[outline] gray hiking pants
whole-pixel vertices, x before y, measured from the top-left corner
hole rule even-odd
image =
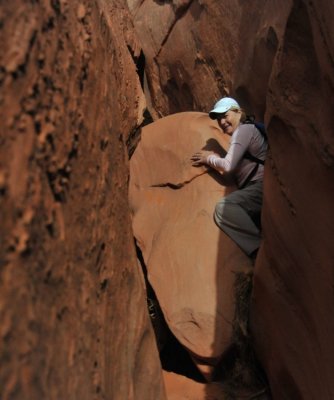
[[[263,189],[263,184],[262,180],[251,182],[244,188],[235,191],[223,198],[216,204],[214,219],[217,225],[232,239],[237,243],[244,252],[248,255],[259,248],[261,239],[260,222],[260,218],[262,205]]]

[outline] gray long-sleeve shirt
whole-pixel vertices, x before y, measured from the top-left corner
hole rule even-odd
[[[211,155],[207,156],[206,163],[213,168],[221,172],[234,172],[239,188],[251,172],[255,165],[253,161],[243,158],[246,151],[257,158],[264,160],[266,157],[267,147],[267,141],[259,131],[253,124],[241,124],[233,133],[231,138],[230,147],[225,157],[222,158],[217,155]],[[264,165],[259,164],[258,170],[251,180],[252,181],[263,179]]]

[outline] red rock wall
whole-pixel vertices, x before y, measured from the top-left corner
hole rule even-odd
[[[329,21],[334,15],[334,7],[322,4],[295,2],[288,17],[284,35],[272,73],[267,101],[267,118],[271,144],[271,159],[268,164],[265,186],[264,223],[264,243],[255,274],[254,298],[252,312],[252,324],[258,352],[268,373],[275,399],[334,399],[334,386],[332,378],[334,367],[334,343],[333,261],[334,257],[333,241],[334,155],[333,122],[334,92],[334,32]]]
[[[334,145],[333,141],[334,33],[331,22],[334,16],[334,6],[324,0],[316,3],[312,1],[266,2],[218,2],[213,0],[166,2],[128,1],[147,61],[147,87],[151,100],[151,112],[155,118],[179,111],[207,111],[218,98],[225,94],[236,96],[243,106],[265,120],[268,127],[271,156],[266,168],[263,222],[264,241],[255,270],[254,298],[251,310],[252,326],[257,352],[268,375],[274,399],[334,399],[334,385],[331,376],[334,370],[333,265],[333,173]]]
[[[26,1],[14,0],[0,4],[0,102],[1,106],[0,151],[0,321],[1,348],[0,353],[0,396],[1,400],[28,399],[165,399],[156,347],[147,314],[142,279],[136,260],[127,201],[128,165],[125,144],[129,134],[141,120],[144,98],[127,44],[135,56],[139,48],[134,37],[124,1],[76,1],[56,0]]]
[[[134,23],[141,42],[146,59],[147,85],[146,97],[151,99],[151,113],[156,118],[180,111],[208,111],[215,101],[225,94],[237,95],[243,106],[255,113],[259,118],[263,118],[270,73],[279,42],[284,32],[284,27],[291,3],[290,1],[283,4],[276,2],[264,6],[261,0],[245,2],[207,0],[195,1],[191,0],[175,1],[143,1],[127,0],[134,17]]]

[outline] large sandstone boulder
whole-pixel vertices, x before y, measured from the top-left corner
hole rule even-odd
[[[0,400],[80,400],[105,399],[122,400],[165,399],[160,363],[152,329],[147,314],[143,280],[136,261],[127,195],[128,167],[125,144],[129,133],[141,122],[144,98],[129,48],[137,55],[138,49],[127,10],[121,1],[37,1],[11,0],[0,4],[0,120],[0,359]]]
[[[234,287],[235,275],[240,269],[249,267],[248,257],[214,224],[213,215],[215,204],[226,192],[226,187],[222,185],[222,176],[217,173],[209,173],[205,167],[196,168],[191,165],[190,156],[202,147],[223,153],[228,145],[216,123],[208,118],[207,114],[191,112],[170,115],[145,127],[142,132],[141,141],[130,162],[130,203],[133,213],[133,229],[138,245],[141,249],[148,272],[148,278],[157,296],[167,323],[175,336],[189,351],[195,358],[200,369],[205,373],[205,364],[215,365],[229,348],[232,342],[232,333],[234,313]]]

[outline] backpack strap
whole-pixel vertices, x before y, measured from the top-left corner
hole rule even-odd
[[[258,158],[254,156],[249,152],[248,151],[246,152],[245,153],[243,157],[254,162],[258,165],[259,164],[264,165],[265,161]]]
[[[243,189],[250,181],[255,175],[258,169],[260,164],[263,165],[265,164],[265,161],[258,158],[252,155],[250,152],[246,151],[244,154],[243,158],[245,158],[256,163],[256,164],[249,174],[246,179],[242,185],[239,189]],[[260,131],[261,135],[267,140],[267,137],[265,127],[263,123],[255,122],[255,118],[252,114],[251,116],[247,116],[245,123],[250,124],[254,124],[256,128]]]
[[[254,167],[249,174],[241,187],[239,187],[239,189],[243,189],[250,181],[254,176],[256,173],[258,169],[260,164],[263,165],[265,164],[265,161],[258,158],[254,156],[250,153],[248,151],[244,154],[244,158],[248,159],[256,163]]]
[[[264,123],[260,122],[256,122],[255,120],[254,124],[255,126],[260,132],[265,139],[268,140],[266,131]]]

